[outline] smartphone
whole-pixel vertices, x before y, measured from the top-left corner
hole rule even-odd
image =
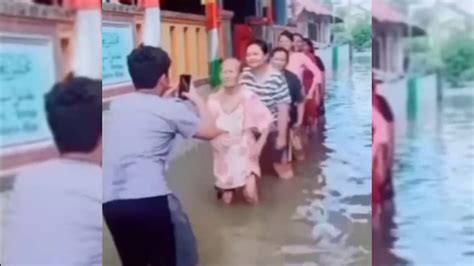
[[[179,98],[184,99],[186,99],[186,97],[181,93],[185,92],[189,92],[191,84],[191,75],[186,74],[182,74],[179,78],[178,93]]]

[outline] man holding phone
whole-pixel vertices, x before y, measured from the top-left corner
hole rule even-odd
[[[180,75],[180,81],[178,87],[179,91],[178,94],[180,98],[184,100],[186,99],[185,95],[182,94],[185,93],[189,92],[190,88],[191,79],[191,75],[187,75],[183,74],[184,75]]]
[[[192,137],[205,140],[211,140],[223,132],[217,129],[204,101],[196,92],[193,87],[189,85],[189,92],[180,92],[189,102],[175,97],[162,97],[170,93],[168,73],[171,61],[167,53],[159,48],[142,45],[132,51],[128,58],[128,67],[136,92],[120,98],[111,103],[110,108],[109,120],[104,128],[106,136],[104,146],[104,200],[103,211],[105,220],[112,235],[123,265],[143,266],[148,265],[178,265],[189,266],[198,264],[198,258],[195,238],[186,214],[182,210],[180,202],[173,194],[167,184],[166,178],[170,153],[178,135],[188,138]],[[196,106],[198,115],[186,104],[190,102]]]

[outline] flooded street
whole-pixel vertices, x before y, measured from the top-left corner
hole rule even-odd
[[[453,265],[460,266],[474,265],[474,129],[474,89],[448,89],[444,91],[444,98],[440,106],[437,119],[424,120],[423,115],[416,120],[409,122],[406,135],[398,135],[397,140],[396,157],[394,181],[395,191],[395,216],[386,220],[391,224],[391,232],[385,241],[384,246],[391,249],[378,265]],[[374,253],[378,253],[379,249],[374,249]]]
[[[217,202],[213,184],[211,151],[208,144],[188,142],[182,144],[175,155],[177,158],[170,167],[171,186],[181,200],[189,216],[197,236],[202,265],[209,266],[241,266],[312,265],[333,266],[356,265],[365,266],[371,264],[371,159],[370,56],[355,56],[351,80],[347,72],[341,72],[328,81],[326,108],[326,121],[319,125],[318,132],[308,144],[308,155],[306,161],[297,166],[297,178],[290,181],[282,181],[270,176],[264,176],[260,182],[261,203],[254,207],[239,202],[227,208]],[[104,256],[103,265],[120,265],[117,255],[109,234],[104,225]],[[5,203],[14,180],[8,178],[0,181],[0,196]]]
[[[318,132],[308,145],[309,153],[305,162],[297,166],[297,178],[290,181],[282,181],[270,176],[264,176],[260,182],[261,203],[256,206],[251,206],[241,203],[225,206],[217,202],[213,184],[211,151],[208,144],[200,144],[190,148],[170,166],[171,187],[181,200],[189,216],[197,236],[202,265],[209,266],[229,266],[324,265],[331,266],[358,265],[365,266],[371,264],[371,123],[370,56],[356,56],[352,76],[341,72],[333,79],[329,79],[328,96],[326,103],[326,122],[319,126]],[[111,245],[110,238],[107,234],[104,249],[104,265],[118,265],[118,261]]]

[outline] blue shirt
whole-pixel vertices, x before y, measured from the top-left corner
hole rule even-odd
[[[103,170],[104,174],[104,202],[125,199],[132,199],[152,197],[166,195],[171,193],[166,180],[167,167],[172,149],[179,135],[185,138],[193,137],[198,129],[200,119],[186,102],[176,98],[162,98],[156,95],[140,93],[134,93],[122,97],[112,102],[104,124]]]
[[[102,266],[102,171],[100,166],[85,162],[63,159],[54,159],[42,163],[30,166],[17,176],[13,189],[5,200],[6,205],[4,226],[0,224],[4,229],[4,260],[0,263],[7,265],[25,265],[72,266],[79,265]]]

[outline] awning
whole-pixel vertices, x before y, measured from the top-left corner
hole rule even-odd
[[[408,37],[410,26],[412,33],[411,31],[412,36],[419,36],[426,35],[426,31],[418,25],[411,24],[411,25],[407,22],[408,20],[404,15],[397,10],[392,7],[388,4],[381,0],[372,2],[372,19],[380,23],[385,23],[398,24],[403,26],[404,30],[404,35]]]
[[[290,2],[290,6],[292,10],[292,13],[293,17],[297,18],[298,17],[304,12],[312,13],[313,14],[322,16],[333,17],[332,13],[329,9],[322,5],[316,3],[312,0],[291,0]],[[334,16],[335,20],[335,23],[341,23],[344,21],[340,18]]]

